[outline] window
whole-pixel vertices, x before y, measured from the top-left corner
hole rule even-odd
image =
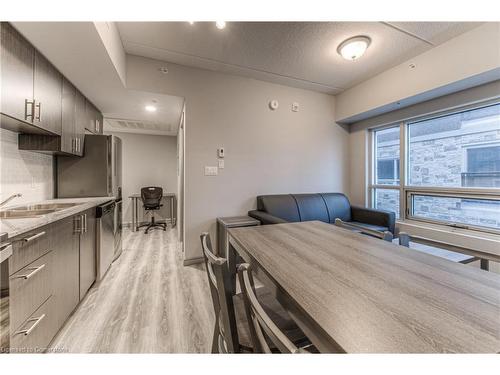
[[[374,151],[375,159],[373,164],[374,170],[373,183],[371,187],[371,192],[373,204],[376,208],[394,212],[399,219],[400,212],[400,130],[399,126],[394,126],[385,129],[374,131]]]
[[[466,172],[461,173],[461,178],[462,186],[469,187],[485,187],[500,188],[500,143],[499,145],[476,147],[471,147],[466,149]]]
[[[372,171],[369,190],[372,207],[394,211],[400,217],[452,225],[466,226],[473,229],[500,232],[500,104],[495,104],[395,125],[372,131]]]
[[[500,230],[500,200],[465,197],[463,198],[456,195],[449,196],[411,193],[409,195],[409,218],[424,219],[428,221],[446,222],[450,224],[464,224],[465,226],[484,227]]]
[[[495,147],[489,147],[492,142],[500,143],[500,105],[486,107],[420,121],[408,124],[408,164],[409,186],[456,187],[468,186],[481,187],[493,187],[498,178],[491,172],[500,172],[498,168],[500,161],[500,144]],[[489,171],[490,175],[483,175],[478,179],[469,173],[478,173]],[[485,147],[479,146],[484,143]],[[474,169],[470,171],[469,166]]]

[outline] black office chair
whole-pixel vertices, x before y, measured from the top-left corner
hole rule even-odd
[[[159,210],[163,205],[161,201],[163,194],[163,189],[160,187],[142,187],[141,190],[141,197],[143,202],[143,206],[147,213],[149,210],[151,213],[151,222],[138,226],[142,227],[146,226],[145,234],[147,234],[150,229],[157,227],[161,227],[166,232],[166,223],[155,222],[154,210]]]

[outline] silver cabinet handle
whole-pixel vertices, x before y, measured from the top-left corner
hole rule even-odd
[[[75,148],[76,143],[76,139],[74,138],[71,139],[72,145],[71,151],[74,152],[72,153],[76,152],[76,146]]]
[[[84,216],[84,231],[86,234],[88,230],[86,229],[88,229],[87,226],[87,214],[82,215]]]
[[[31,118],[31,122],[33,122],[35,100],[31,100],[25,99],[25,119],[27,122],[28,118]],[[29,113],[28,112],[28,106],[31,106],[31,109]]]
[[[40,122],[42,121],[41,114],[41,104],[43,103],[39,102],[34,106],[37,108],[38,108],[38,116],[36,118],[37,121]]]
[[[79,138],[81,137],[77,138],[78,148],[78,152],[82,152],[81,143],[81,138]]]
[[[78,138],[75,139],[76,143],[76,152],[80,152],[80,139]]]
[[[28,336],[39,324],[45,317],[47,315],[43,314],[40,317],[36,318],[32,318],[27,321],[29,322],[33,321],[34,322],[31,326],[30,328],[23,330],[19,330],[14,333],[17,334],[23,334],[26,336]]]
[[[26,242],[30,242],[36,239],[45,235],[46,234],[45,230],[34,235],[23,239],[22,241]]]
[[[42,264],[41,266],[35,267],[27,268],[27,270],[31,270],[33,271],[29,273],[24,275],[20,275],[12,277],[12,279],[18,279],[20,278],[26,280],[30,278],[40,271],[44,268],[45,268],[46,264]]]
[[[74,233],[81,233],[82,231],[82,215],[78,215],[74,217]]]

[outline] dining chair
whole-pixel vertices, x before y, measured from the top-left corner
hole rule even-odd
[[[352,223],[346,222],[339,218],[335,218],[335,224],[336,226],[355,231],[363,234],[382,239],[391,243],[394,237],[390,231],[380,231],[363,226]]]
[[[200,236],[205,263],[215,314],[215,324],[212,343],[212,353],[235,353],[239,351],[238,345],[239,341],[236,325],[235,311],[232,297],[229,286],[229,275],[226,258],[222,258],[215,255],[213,251],[209,234],[205,232]]]
[[[254,352],[253,343],[245,309],[243,293],[232,295],[230,286],[231,282],[227,260],[216,255],[213,250],[209,234],[203,232],[200,236],[207,274],[216,318],[212,342],[212,353],[227,353]],[[294,342],[309,343],[304,334],[267,288],[261,287],[256,289],[258,300],[266,312],[288,336]]]
[[[243,263],[238,266],[238,276],[243,296],[246,314],[252,340],[253,348],[255,353],[307,353],[318,352],[305,336],[300,340],[294,342],[290,338],[271,318],[261,304],[256,294],[255,286],[249,263]]]

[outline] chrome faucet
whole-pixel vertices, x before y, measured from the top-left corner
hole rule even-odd
[[[1,202],[0,203],[0,207],[3,206],[12,200],[17,197],[22,197],[22,194],[20,193],[16,193],[18,194],[14,194],[10,196],[10,197],[5,200]]]

